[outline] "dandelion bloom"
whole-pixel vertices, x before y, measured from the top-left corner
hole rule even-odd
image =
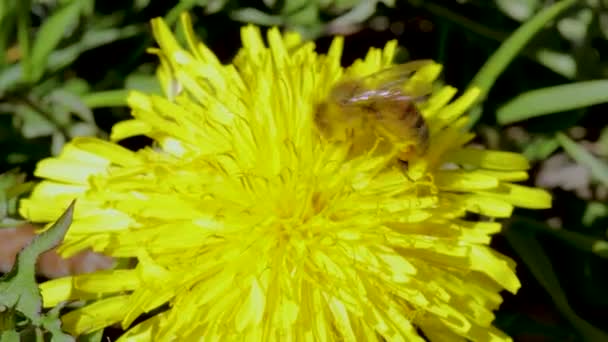
[[[457,90],[444,85],[418,105],[429,127],[430,142],[425,154],[409,161],[406,169],[398,162],[398,150],[386,145],[353,153],[349,143],[325,141],[314,127],[315,109],[337,82],[346,77],[361,77],[391,66],[397,43],[391,41],[382,49],[371,49],[365,58],[344,69],[340,63],[343,39],[335,38],[326,56],[317,54],[313,42],[304,42],[297,34],[282,34],[276,29],[268,30],[266,46],[259,29],[251,25],[242,29],[243,47],[230,65],[222,65],[205,45],[196,40],[188,16],[181,17],[188,48],[182,49],[162,19],[153,20],[152,27],[160,48],[152,50],[161,60],[158,76],[164,89],[164,97],[133,92],[128,99],[134,118],[115,125],[110,138],[115,141],[140,134],[154,139],[154,146],[133,152],[114,143],[93,138],[77,138],[70,142],[59,156],[39,162],[35,175],[45,179],[21,205],[21,213],[32,221],[47,222],[56,218],[74,197],[78,199],[74,219],[60,251],[68,256],[88,247],[121,260],[137,260],[136,267],[124,262],[112,270],[56,279],[40,285],[46,308],[64,301],[87,300],[85,305],[62,316],[65,330],[75,335],[91,332],[118,323],[126,330],[121,339],[132,341],[198,340],[211,341],[393,341],[453,340],[506,341],[510,338],[492,326],[493,312],[501,302],[500,291],[516,292],[520,286],[512,261],[488,247],[491,237],[502,227],[492,219],[509,217],[514,207],[547,208],[551,198],[545,191],[511,184],[526,179],[527,160],[519,154],[464,147],[474,136],[466,130],[466,111],[479,94],[474,89],[451,101]],[[420,69],[403,86],[433,83],[441,68],[433,62]]]

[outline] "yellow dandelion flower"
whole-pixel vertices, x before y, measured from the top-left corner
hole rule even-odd
[[[195,38],[188,16],[181,17],[189,48],[183,49],[160,18],[151,23],[160,48],[152,50],[161,60],[158,76],[164,88],[164,97],[133,92],[128,99],[134,118],[117,124],[111,133],[113,141],[140,134],[153,138],[155,146],[132,152],[115,143],[93,138],[77,138],[70,142],[59,156],[39,162],[35,175],[45,179],[21,205],[21,213],[32,221],[47,222],[56,218],[73,198],[77,198],[74,221],[60,250],[67,256],[88,247],[112,257],[137,260],[136,266],[52,280],[40,285],[46,308],[64,301],[85,300],[87,304],[62,316],[64,329],[76,336],[119,323],[125,330],[123,341],[424,341],[423,336],[432,341],[508,341],[509,337],[492,326],[494,309],[501,303],[500,290],[517,291],[520,286],[512,261],[487,246],[501,225],[491,219],[509,217],[514,207],[547,208],[551,197],[544,191],[513,184],[527,178],[528,162],[519,154],[464,147],[473,135],[465,130],[465,112],[478,95],[475,89],[452,101],[457,90],[447,86],[434,91],[418,106],[429,128],[430,142],[425,154],[401,166],[395,148],[375,147],[353,153],[350,144],[322,138],[314,123],[316,109],[337,82],[347,77],[362,77],[391,66],[396,44],[392,41],[383,49],[371,49],[365,58],[345,69],[340,66],[343,39],[335,38],[327,55],[317,55],[313,42],[303,42],[298,35],[269,30],[266,45],[258,28],[249,25],[242,30],[243,47],[231,65],[222,65],[210,50]],[[430,62],[410,77],[404,87],[428,86],[436,78],[441,66]],[[467,219],[466,213],[476,213],[481,219]]]

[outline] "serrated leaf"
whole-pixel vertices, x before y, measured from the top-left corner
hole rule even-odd
[[[577,315],[569,305],[567,297],[559,282],[552,265],[548,257],[544,252],[542,246],[537,239],[530,227],[530,222],[519,220],[513,220],[504,233],[511,246],[512,246],[536,279],[550,296],[557,308],[579,333],[583,340],[591,342],[600,341],[608,341],[608,334],[595,327]]]
[[[559,133],[555,136],[568,155],[580,164],[588,168],[593,176],[602,183],[608,187],[608,164],[597,158],[578,144],[573,141],[563,134]]]
[[[17,255],[15,262],[11,271],[0,278],[0,307],[11,308],[19,312],[29,320],[33,325],[40,326],[43,318],[41,314],[42,302],[41,296],[35,278],[35,268],[36,262],[40,254],[58,245],[63,238],[72,221],[74,202],[72,202],[62,216],[46,231],[39,235]]]
[[[65,32],[66,27],[74,25],[77,21],[80,12],[85,0],[75,0],[70,2],[64,7],[60,9],[43,22],[37,34],[32,46],[31,61],[32,66],[31,75],[25,75],[29,82],[36,82],[43,74],[47,65],[47,60],[52,51],[57,47]]]
[[[52,309],[43,316],[41,321],[41,325],[44,329],[46,331],[52,335],[52,342],[72,342],[76,340],[72,336],[68,334],[63,332],[61,328],[61,321],[59,317],[60,311],[63,307],[63,305],[58,305]]]
[[[594,80],[561,85],[539,89],[523,93],[519,95],[499,108],[497,112],[497,119],[499,123],[504,125],[548,114],[561,112],[570,110],[608,102],[608,80]]]

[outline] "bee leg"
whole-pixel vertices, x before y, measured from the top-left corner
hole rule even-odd
[[[408,161],[399,159],[398,161],[402,169],[403,174],[408,180],[409,181],[413,183],[415,182],[409,175],[408,171],[409,167],[409,165]]]

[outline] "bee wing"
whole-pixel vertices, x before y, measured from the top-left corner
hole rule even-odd
[[[364,82],[371,87],[377,89],[385,89],[387,90],[397,88],[401,88],[411,75],[423,67],[432,63],[432,60],[419,60],[393,66],[390,67],[369,75],[363,78]]]
[[[429,91],[425,89],[417,90],[412,93],[405,93],[403,88],[406,82],[412,74],[424,66],[432,63],[432,60],[418,60],[398,65],[392,66],[361,78],[351,80],[347,79],[339,83],[333,88],[331,96],[338,103],[354,105],[366,104],[379,99],[388,99],[402,101],[415,101],[424,97]]]

